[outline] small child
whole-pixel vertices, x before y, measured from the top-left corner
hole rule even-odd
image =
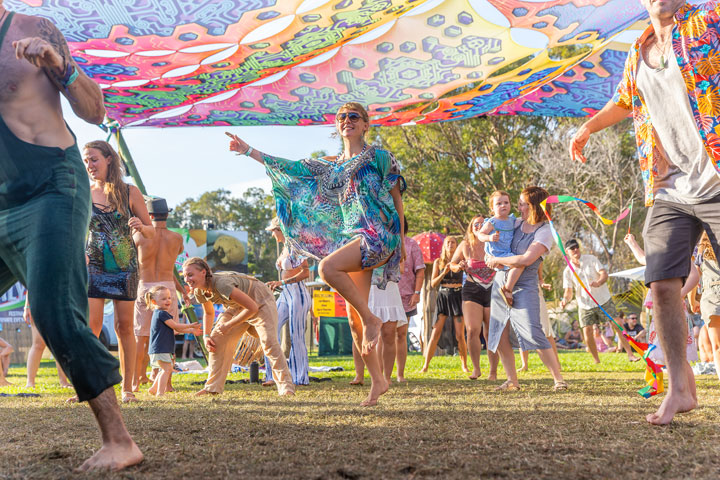
[[[169,311],[173,302],[178,300],[173,298],[169,289],[162,285],[155,285],[145,295],[146,304],[151,306],[154,310],[151,323],[149,352],[151,365],[160,370],[148,392],[159,397],[170,390],[174,360],[175,342],[175,330],[179,333],[192,333],[199,336],[203,330],[199,323],[187,324],[181,324],[174,320],[172,315]]]
[[[514,255],[511,248],[516,219],[511,212],[510,197],[508,193],[503,191],[494,191],[490,197],[490,206],[494,215],[486,220],[477,236],[480,241],[485,242],[485,253],[497,257],[508,257]],[[502,297],[509,306],[513,306],[513,299],[512,292],[517,281],[524,270],[523,266],[510,268],[501,291]]]

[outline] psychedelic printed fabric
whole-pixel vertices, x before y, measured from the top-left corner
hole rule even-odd
[[[390,191],[400,181],[401,192],[405,186],[404,180],[399,174],[399,167],[392,154],[383,150],[369,147],[361,154],[339,163],[321,158],[294,161],[268,156],[264,157],[266,169],[272,181],[276,208],[282,231],[291,250],[302,255],[319,260],[359,237],[363,268],[372,268],[389,258],[384,268],[382,278],[375,282],[383,290],[387,281],[397,282],[400,276],[399,265],[401,257],[400,239],[401,225]]]
[[[623,63],[630,45],[647,25],[646,12],[638,0],[206,0],[109,0],[93,2],[85,0],[5,0],[4,6],[19,13],[44,17],[53,21],[68,39],[71,52],[83,71],[103,87],[108,116],[120,126],[172,127],[179,126],[285,125],[331,124],[340,105],[352,100],[367,105],[373,125],[399,125],[461,119],[490,114],[586,116],[600,109],[609,99],[622,74]]]

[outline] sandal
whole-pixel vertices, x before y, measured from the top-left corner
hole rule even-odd
[[[121,397],[121,402],[125,404],[126,403],[131,403],[138,402],[138,400],[135,396],[133,392],[123,391]]]
[[[557,392],[558,391],[564,391],[569,389],[568,384],[564,381],[556,381],[554,385],[553,390]]]
[[[495,391],[517,391],[521,390],[521,386],[513,384],[510,380],[508,380],[504,382],[504,383],[497,387],[495,387]]]

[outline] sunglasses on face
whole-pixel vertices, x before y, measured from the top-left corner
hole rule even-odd
[[[362,118],[360,114],[355,112],[344,112],[336,115],[336,120],[339,122],[345,121],[347,118],[350,122],[355,123]]]
[[[629,317],[627,317],[631,320],[637,320],[637,317],[633,316]]]
[[[570,247],[569,246],[568,251],[576,250],[580,247],[575,246],[574,247]]]

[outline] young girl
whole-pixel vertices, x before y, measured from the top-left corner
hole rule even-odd
[[[494,191],[490,197],[490,206],[494,215],[486,220],[477,236],[480,241],[485,242],[485,252],[495,257],[508,257],[514,255],[511,249],[516,218],[511,212],[510,199],[509,194],[503,191]],[[512,267],[509,271],[502,289],[502,297],[509,306],[513,306],[513,297],[512,293],[516,283],[523,271],[524,267]]]
[[[169,391],[174,361],[175,341],[175,331],[182,333],[192,333],[199,336],[203,332],[199,323],[187,324],[181,324],[174,320],[170,310],[172,302],[176,301],[168,288],[162,285],[155,285],[145,295],[146,304],[151,305],[154,310],[152,318],[149,351],[151,366],[160,369],[160,373],[156,376],[153,384],[148,392],[153,395],[160,396]]]

